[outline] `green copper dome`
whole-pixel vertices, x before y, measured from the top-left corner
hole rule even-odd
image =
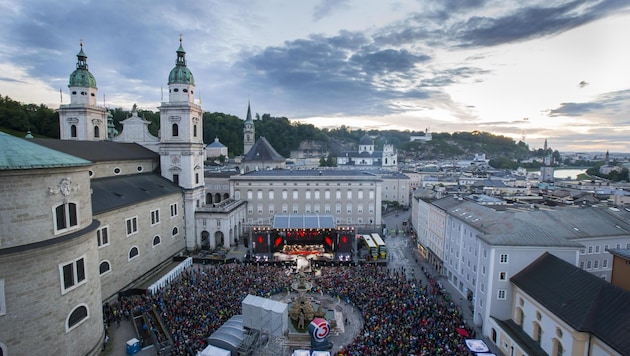
[[[180,45],[177,51],[177,56],[176,65],[171,71],[169,75],[168,84],[173,84],[177,83],[182,84],[187,84],[194,85],[194,78],[191,72],[186,66],[185,53],[186,53],[182,46],[180,37]]]
[[[87,57],[83,51],[81,43],[81,48],[79,53],[77,55],[77,67],[75,71],[70,75],[69,83],[69,87],[77,86],[78,87],[89,87],[96,88],[96,81],[93,75],[89,72],[87,62]]]

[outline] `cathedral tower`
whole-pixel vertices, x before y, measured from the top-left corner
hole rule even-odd
[[[60,136],[62,140],[103,140],[107,139],[107,110],[103,107],[97,107],[96,102],[97,87],[94,76],[89,72],[87,62],[87,57],[83,50],[82,42],[77,58],[76,70],[71,74],[69,80],[70,100],[70,104],[66,105],[62,105],[58,108],[60,124]]]
[[[195,210],[203,204],[205,192],[203,164],[205,155],[203,139],[202,116],[203,112],[200,106],[194,102],[194,94],[195,86],[194,77],[186,65],[185,52],[182,46],[182,40],[180,36],[180,45],[177,51],[176,65],[171,71],[168,78],[169,98],[168,102],[162,102],[159,108],[160,114],[160,146],[159,150],[161,171],[162,176],[174,182],[184,189],[185,221],[186,229],[185,233],[187,249],[192,250],[200,246],[195,231]]]
[[[251,115],[250,103],[248,101],[248,105],[247,116],[244,125],[244,147],[243,156],[246,156],[253,146],[255,142],[255,131],[254,122]]]

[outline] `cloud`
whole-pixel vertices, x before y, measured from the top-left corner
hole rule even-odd
[[[331,13],[340,8],[348,8],[350,1],[348,0],[321,0],[319,4],[315,6],[313,14],[313,20],[318,21],[325,17],[330,15]]]
[[[554,117],[559,116],[579,116],[594,115],[610,117],[626,117],[630,109],[630,89],[607,93],[600,95],[593,101],[580,103],[572,102],[561,103],[561,105],[557,108],[550,110],[548,116]]]

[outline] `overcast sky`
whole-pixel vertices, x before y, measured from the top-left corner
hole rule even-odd
[[[225,112],[244,119],[249,99],[254,113],[282,116],[323,127],[351,127],[443,132],[480,130],[524,140],[533,149],[542,147],[545,137],[552,148],[564,151],[593,151],[630,152],[630,4],[629,0],[490,0],[200,0],[178,1],[0,0],[0,94],[25,103],[44,103],[56,109],[60,103],[59,89],[63,90],[63,103],[69,103],[68,78],[75,67],[81,39],[89,68],[97,81],[99,105],[129,109],[135,103],[142,109],[157,111],[162,91],[167,92],[168,73],[174,66],[181,33],[188,66],[195,78],[196,92],[205,112]]]

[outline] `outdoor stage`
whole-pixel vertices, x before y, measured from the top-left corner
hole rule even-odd
[[[351,261],[354,251],[354,227],[337,227],[332,215],[323,215],[313,214],[307,215],[295,214],[274,215],[272,226],[257,226],[252,229],[252,239],[251,254],[255,261],[293,261],[302,256],[310,260],[335,261]]]

